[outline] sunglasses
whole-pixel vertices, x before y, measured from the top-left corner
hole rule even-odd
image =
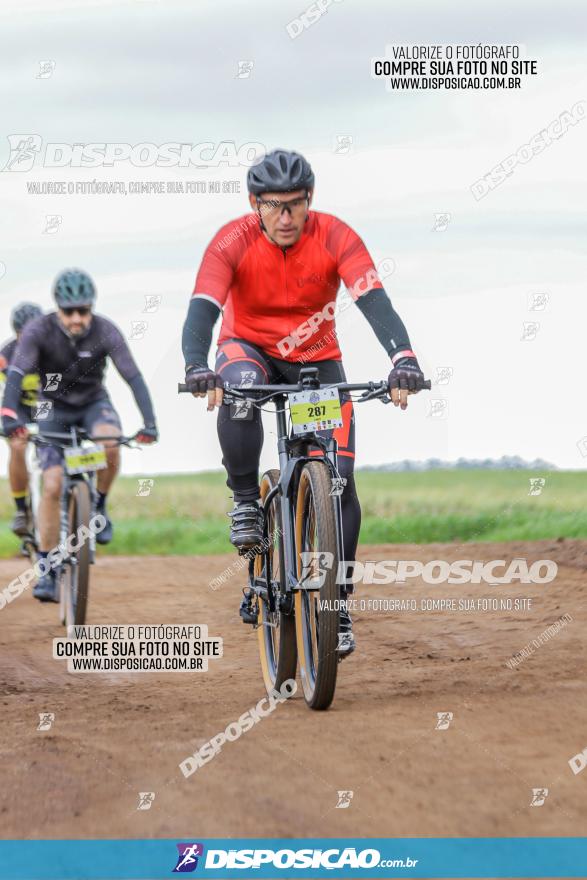
[[[292,213],[299,213],[307,208],[308,196],[304,197],[286,201],[257,199],[258,207],[262,214],[267,214],[271,216],[282,215],[285,210],[292,215]]]
[[[61,311],[67,316],[71,316],[75,313],[83,317],[88,315],[91,311],[91,306],[81,306],[79,307],[61,307]]]

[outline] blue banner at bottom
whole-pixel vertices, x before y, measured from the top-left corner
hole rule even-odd
[[[274,878],[398,878],[512,878],[587,877],[587,838],[554,838],[537,838],[279,839],[236,839],[126,840],[0,840],[0,880],[145,880],[158,880],[184,874],[195,877],[236,878],[243,877]]]

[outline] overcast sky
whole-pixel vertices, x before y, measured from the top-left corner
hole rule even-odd
[[[65,2],[4,2],[0,8],[2,130],[0,134],[0,168],[10,156],[8,135],[36,134],[46,143],[253,143],[298,149],[312,162],[317,180],[314,207],[341,217],[361,234],[376,261],[393,260],[396,268],[384,285],[406,323],[424,369],[433,380],[439,367],[452,367],[451,381],[413,400],[405,414],[373,402],[358,410],[357,466],[410,458],[498,457],[506,453],[545,458],[562,467],[585,467],[576,443],[587,434],[584,392],[586,142],[587,121],[580,121],[478,202],[469,187],[565,111],[587,98],[583,40],[585,12],[580,2],[411,3],[341,0],[294,40],[285,26],[304,11],[304,2]],[[176,397],[175,384],[182,376],[181,329],[202,251],[219,226],[246,211],[245,167],[137,168],[127,163],[108,168],[46,168],[37,163],[29,172],[0,171],[3,209],[0,224],[0,336],[9,337],[9,310],[25,298],[49,308],[51,280],[62,267],[76,264],[93,274],[99,290],[99,311],[113,319],[128,337],[133,320],[148,321],[144,338],[129,342],[155,397],[162,442],[151,450],[125,456],[126,472],[201,470],[221,465],[214,421],[199,401]],[[389,43],[523,43],[527,58],[538,60],[538,75],[524,80],[520,91],[440,91],[392,93],[370,75],[370,58],[385,56]],[[127,181],[239,181],[243,192],[179,195],[35,195],[27,193],[27,182]],[[340,316],[339,329],[347,374],[352,381],[386,376],[388,360],[362,316],[353,308]],[[110,368],[107,382],[129,433],[140,423],[129,392]],[[263,466],[275,460],[271,417],[266,415],[267,438]],[[431,397],[449,401],[445,419],[430,417]],[[142,314],[145,294],[162,295],[156,314]],[[57,233],[44,233],[47,214],[63,217]],[[532,295],[548,293],[546,309],[529,310]],[[451,214],[447,229],[434,231],[436,213]],[[533,340],[522,340],[524,322],[539,323]],[[56,63],[52,75],[38,78],[41,60]],[[254,62],[249,77],[238,78],[238,62]],[[337,138],[353,138],[350,150],[336,152]]]

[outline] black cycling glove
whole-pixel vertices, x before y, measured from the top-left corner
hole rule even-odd
[[[213,390],[217,387],[223,387],[223,383],[221,377],[207,366],[201,367],[189,366],[186,371],[186,377],[185,382],[189,392],[193,394],[205,394],[208,390]]]
[[[415,357],[407,356],[399,359],[394,365],[388,377],[388,382],[390,390],[396,388],[407,390],[412,393],[416,393],[425,387],[425,377]]]

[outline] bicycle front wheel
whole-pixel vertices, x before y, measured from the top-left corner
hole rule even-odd
[[[293,607],[289,613],[282,612],[279,607],[274,611],[270,610],[267,597],[259,596],[259,618],[258,635],[259,649],[264,683],[268,694],[274,689],[279,690],[285,681],[296,677],[297,657],[295,627]],[[255,557],[254,571],[256,578],[265,579],[268,565],[271,573],[271,581],[277,602],[285,591],[285,583],[283,553],[283,538],[278,495],[276,493],[266,513],[267,521],[267,546],[264,553]],[[272,469],[263,474],[260,489],[262,504],[279,479],[279,470]]]
[[[80,545],[62,565],[61,582],[61,589],[63,593],[65,625],[81,625],[85,623],[89,588],[90,546],[88,538],[78,533],[82,525],[89,529],[91,511],[91,499],[89,486],[83,479],[74,483],[70,492],[68,506],[68,523],[69,535],[75,535],[75,543]]]
[[[305,463],[301,472],[296,503],[296,548],[298,580],[304,583],[295,595],[295,613],[297,644],[301,679],[306,703],[311,709],[324,710],[330,706],[335,692],[338,662],[337,646],[338,642],[340,589],[337,582],[338,562],[337,523],[334,498],[330,495],[332,484],[328,467],[323,461]]]

